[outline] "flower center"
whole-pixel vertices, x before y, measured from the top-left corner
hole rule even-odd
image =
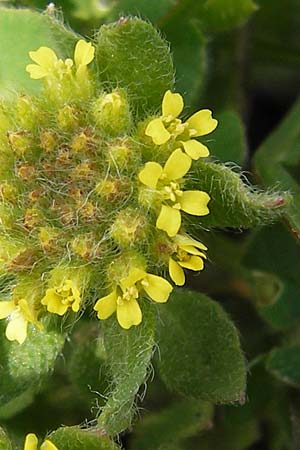
[[[190,259],[190,255],[185,251],[179,248],[177,251],[177,256],[179,260],[180,261],[185,262],[189,260]]]
[[[174,182],[170,182],[170,184],[164,188],[164,189],[167,194],[167,199],[170,200],[175,203],[176,201],[177,203],[177,198],[182,196],[183,192],[180,190],[180,186],[178,183]]]
[[[122,304],[123,306],[124,302],[128,302],[134,300],[136,300],[139,296],[139,292],[135,285],[127,288],[123,291],[122,295],[118,296],[117,300],[117,304],[121,306]]]

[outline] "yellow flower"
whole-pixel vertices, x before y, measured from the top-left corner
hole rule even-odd
[[[47,47],[40,47],[38,50],[29,52],[29,57],[37,64],[30,64],[26,66],[26,70],[32,79],[39,79],[58,75],[61,76],[70,72],[74,64],[73,60],[68,58],[64,61],[58,58],[55,52],[51,49]],[[76,69],[76,76],[80,78],[84,75],[88,64],[94,59],[95,48],[93,47],[91,43],[88,43],[83,40],[79,40],[76,45],[74,53],[74,57]]]
[[[12,300],[10,301],[4,301],[0,302],[0,319],[8,318],[8,324],[6,330],[6,336],[8,340],[12,341],[16,340],[17,342],[21,344],[26,340],[27,334],[28,323],[32,323],[41,328],[41,325],[38,323],[36,315],[30,307],[26,299],[21,299],[17,301]]]
[[[97,315],[99,319],[107,319],[116,311],[118,323],[125,329],[129,329],[131,326],[140,324],[142,320],[142,315],[140,307],[137,301],[142,291],[145,291],[152,300],[159,303],[163,303],[167,301],[172,290],[171,284],[163,278],[152,274],[149,274],[142,270],[137,268],[132,268],[127,277],[121,279],[117,287],[108,295],[99,299],[94,307],[98,314]]]
[[[70,307],[75,313],[79,311],[81,299],[79,290],[75,282],[69,279],[65,279],[60,286],[52,288],[47,289],[46,294],[41,301],[42,304],[46,306],[48,311],[63,316]]]
[[[151,120],[145,130],[145,134],[152,138],[153,142],[158,145],[162,145],[169,141],[171,137],[175,138],[175,142],[176,146],[182,146],[185,151],[192,159],[196,160],[201,157],[205,157],[209,155],[209,151],[207,147],[193,138],[198,137],[211,133],[215,129],[218,123],[216,119],[212,118],[212,112],[207,109],[200,110],[191,116],[184,124],[178,117],[182,112],[184,105],[183,99],[181,95],[177,93],[172,93],[169,89],[164,96],[162,104],[162,116]]]
[[[95,47],[89,42],[88,44],[87,42],[83,40],[79,40],[76,45],[74,53],[74,59],[77,70],[76,73],[77,77],[81,78],[85,74],[88,63],[89,64],[93,61],[95,52]]]
[[[162,200],[162,204],[160,212],[156,222],[156,227],[167,232],[170,237],[175,236],[180,228],[181,224],[181,215],[180,210],[192,215],[201,216],[207,215],[209,212],[207,205],[210,199],[209,195],[205,192],[196,190],[182,191],[179,180],[187,173],[191,165],[191,159],[180,149],[176,149],[169,157],[163,168],[160,164],[151,161],[146,163],[144,168],[140,171],[139,176],[140,181],[146,186],[152,189],[160,192]]]
[[[69,71],[73,64],[73,62],[70,58],[65,61],[57,58],[57,56],[53,50],[47,47],[40,47],[38,50],[29,52],[30,58],[37,64],[30,64],[26,66],[26,70],[30,75],[31,79],[39,79],[51,76],[56,76],[57,72],[62,73]]]
[[[185,276],[183,268],[189,269],[195,271],[199,271],[204,268],[204,264],[203,259],[206,259],[206,255],[202,252],[208,248],[203,244],[185,235],[178,235],[174,237],[174,242],[176,246],[176,249],[173,255],[169,259],[169,273],[171,278],[176,285],[180,286],[184,285],[185,281]]]
[[[37,450],[38,446],[38,439],[36,435],[32,433],[26,435],[24,446],[24,450]],[[47,440],[45,440],[43,444],[40,446],[40,450],[58,450],[58,449],[51,441]]]

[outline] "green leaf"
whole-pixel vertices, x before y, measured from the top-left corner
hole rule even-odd
[[[129,330],[122,329],[115,318],[107,320],[104,324],[104,343],[107,354],[107,367],[110,373],[112,381],[107,402],[103,408],[98,421],[100,428],[104,429],[107,434],[114,436],[130,426],[135,410],[134,405],[135,397],[140,387],[145,380],[153,352],[155,322],[151,304],[145,304],[143,310],[143,319],[142,324]]]
[[[241,174],[235,172],[228,167],[220,164],[201,162],[198,161],[195,165],[195,172],[192,182],[187,183],[188,187],[194,188],[205,191],[210,195],[211,199],[209,206],[210,214],[201,218],[201,222],[198,218],[193,221],[204,225],[202,226],[215,227],[225,227],[250,228],[260,225],[271,223],[277,220],[281,217],[286,210],[291,198],[289,194],[285,193],[278,193],[257,192],[242,180]]]
[[[107,375],[105,371],[105,367],[106,353],[104,347],[103,338],[98,336],[98,327],[92,326],[90,322],[82,322],[73,334],[73,345],[67,363],[68,374],[71,382],[77,389],[81,396],[81,400],[85,399],[90,403],[95,397],[94,391],[103,393],[107,387]],[[101,398],[97,401],[101,403]]]
[[[0,343],[1,360],[0,373],[0,417],[9,417],[27,406],[32,401],[34,394],[38,392],[46,378],[53,369],[56,358],[61,351],[65,340],[63,335],[53,331],[47,332],[46,331],[40,332],[35,330],[31,330],[25,342],[21,345],[15,342],[10,342],[4,337],[3,321],[1,325],[3,336]]]
[[[174,82],[172,61],[168,45],[152,25],[138,18],[121,18],[117,23],[101,26],[97,39],[96,58],[98,70],[98,79],[109,87],[118,86],[126,89],[131,101],[139,114],[159,109],[165,91],[172,88]]]
[[[265,362],[267,370],[271,373],[278,379],[283,382],[293,387],[300,388],[300,345],[295,345],[293,346],[289,346],[278,348],[272,350],[267,357]]]
[[[198,21],[188,15],[182,14],[181,8],[177,8],[177,12],[169,17],[167,15],[167,20],[162,23],[161,29],[166,36],[168,41],[172,42],[172,54],[176,71],[176,91],[181,92],[184,96],[186,103],[190,105],[198,99],[199,93],[204,84],[204,80],[206,68],[206,50],[205,52],[206,41]]]
[[[232,108],[213,115],[218,121],[218,126],[213,135],[213,139],[209,143],[209,147],[212,155],[223,162],[234,162],[240,165],[242,165],[245,159],[247,150],[247,143],[245,133],[245,128],[239,115]]]
[[[160,356],[158,361],[160,373],[166,385],[177,392],[189,397],[217,403],[224,403],[236,401],[243,401],[246,383],[246,370],[245,361],[242,353],[236,328],[220,305],[203,294],[185,290],[177,290],[166,305],[161,305],[161,324],[159,330],[159,340]]]
[[[279,126],[266,140],[259,148],[255,155],[255,169],[261,180],[265,186],[275,186],[281,189],[290,190],[293,194],[293,200],[289,205],[286,212],[287,219],[292,230],[296,236],[300,239],[300,188],[299,179],[300,155],[299,151],[300,139],[300,123],[299,119],[300,113],[300,104],[298,101],[290,112]]]
[[[253,235],[246,254],[243,260],[243,264],[248,268],[256,271],[265,272],[272,274],[279,280],[280,286],[279,294],[276,299],[277,301],[267,305],[259,305],[258,311],[263,318],[271,325],[276,328],[290,328],[291,325],[295,325],[299,322],[300,314],[300,302],[299,304],[300,292],[299,274],[300,268],[300,246],[296,244],[294,239],[281,223],[261,230]]]
[[[3,450],[12,450],[12,445],[9,439],[3,429],[0,426],[0,449]]]
[[[52,48],[60,57],[72,56],[74,44],[77,39],[76,35],[64,28],[62,24],[53,18],[45,14],[41,14],[25,9],[14,9],[0,8],[0,51],[1,55],[0,68],[0,96],[9,96],[18,91],[36,94],[42,85],[39,81],[30,79],[29,74],[25,71],[26,65],[31,62],[28,52],[36,49],[41,46],[47,46]]]
[[[257,6],[253,0],[206,0],[201,6],[201,21],[206,31],[220,31],[234,28],[243,25],[257,9]]]
[[[202,450],[211,450],[215,449],[230,450],[247,450],[252,445],[259,440],[260,436],[259,424],[257,418],[250,413],[248,405],[245,405],[241,407],[225,407],[222,411],[216,418],[214,425],[211,430],[201,435],[198,441],[198,448]]]
[[[152,22],[153,23],[160,19],[163,16],[176,4],[176,0],[160,0],[159,2],[146,0],[116,0],[114,7],[108,17],[109,20],[116,20],[122,15],[136,15]]]
[[[196,434],[201,430],[207,428],[211,422],[213,411],[212,405],[206,402],[192,399],[184,399],[171,405],[158,413],[144,417],[143,421],[136,427],[136,433],[132,444],[133,450],[156,450],[169,449],[171,444],[175,448],[184,439],[192,436]]]
[[[95,429],[81,429],[77,427],[63,427],[51,433],[47,438],[48,439],[57,446],[59,450],[116,450],[120,448],[114,443],[105,436],[100,436],[99,430]]]

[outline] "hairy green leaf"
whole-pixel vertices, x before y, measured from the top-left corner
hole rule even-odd
[[[160,374],[168,387],[188,397],[200,399],[217,403],[226,403],[236,401],[243,401],[246,382],[246,370],[245,361],[242,353],[236,328],[220,305],[203,294],[185,290],[176,290],[167,304],[161,306],[161,324],[159,328],[159,338],[160,356],[158,361]]]
[[[260,225],[271,223],[277,220],[282,216],[290,202],[291,196],[286,193],[280,193],[257,192],[250,185],[243,181],[240,174],[234,171],[229,167],[220,164],[212,163],[204,163],[198,161],[195,168],[195,174],[192,181],[189,181],[188,186],[205,191],[210,195],[211,199],[209,203],[210,214],[194,221],[209,227],[225,227],[250,228]]]
[[[77,427],[63,427],[51,433],[47,438],[53,443],[61,450],[116,450],[120,448],[105,436],[101,436],[98,429],[81,429]]]
[[[104,324],[104,343],[107,354],[107,366],[112,380],[110,390],[106,404],[103,408],[98,420],[99,426],[105,430],[109,435],[115,435],[126,429],[131,423],[133,415],[135,411],[134,405],[135,397],[138,392],[141,385],[145,382],[149,366],[153,352],[155,322],[151,305],[144,304],[143,319],[142,324],[129,330],[125,330],[120,327],[115,318],[109,319]]]
[[[118,86],[126,89],[131,101],[139,113],[160,109],[162,99],[166,90],[172,88],[174,81],[172,61],[168,45],[151,24],[137,18],[121,18],[117,23],[101,26],[97,40],[96,59],[98,70],[98,80],[105,83],[108,87]]]
[[[38,392],[46,378],[53,369],[56,358],[61,351],[64,343],[64,335],[58,333],[53,331],[49,332],[44,331],[42,332],[31,330],[25,342],[21,345],[15,342],[10,342],[5,338],[2,321],[1,326],[3,336],[0,343],[1,353],[0,378],[0,417],[9,417],[27,406],[32,400],[35,393]]]

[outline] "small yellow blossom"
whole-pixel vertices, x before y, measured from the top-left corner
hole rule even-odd
[[[38,439],[36,435],[32,433],[26,435],[24,446],[24,450],[37,450],[38,448]],[[40,446],[40,450],[58,450],[58,449],[51,441],[47,440],[45,440],[43,444]]]
[[[163,303],[167,301],[172,290],[171,284],[162,277],[147,273],[143,270],[136,268],[132,268],[127,277],[121,279],[117,287],[108,295],[99,299],[94,307],[98,314],[97,315],[99,319],[107,319],[116,311],[118,323],[125,329],[129,329],[131,326],[140,324],[142,320],[142,313],[137,300],[144,290],[152,300],[159,303]]]
[[[194,114],[183,123],[178,117],[182,112],[184,105],[183,99],[181,95],[177,93],[172,93],[169,89],[164,96],[162,104],[162,116],[151,120],[145,130],[145,134],[152,138],[153,142],[158,145],[162,145],[169,141],[173,137],[175,140],[175,145],[182,148],[192,159],[196,160],[201,157],[205,157],[209,155],[209,151],[207,147],[194,138],[202,136],[210,133],[216,128],[218,121],[212,117],[212,112],[207,109],[200,110]]]
[[[26,66],[26,70],[30,75],[31,79],[41,79],[47,77],[56,75],[58,73],[63,73],[69,71],[73,65],[73,62],[70,58],[65,61],[58,59],[56,53],[51,49],[47,47],[40,47],[38,50],[29,52],[29,57],[37,64],[30,64]]]
[[[160,212],[156,222],[156,227],[167,232],[170,237],[175,236],[180,228],[181,224],[181,210],[189,214],[199,216],[207,215],[209,212],[207,205],[210,199],[209,195],[206,192],[194,190],[184,191],[181,190],[180,179],[189,171],[191,164],[191,159],[180,149],[176,149],[169,157],[163,168],[160,164],[151,161],[146,163],[144,168],[139,173],[139,178],[142,183],[149,188],[159,191],[161,195],[162,203]]]
[[[180,286],[184,285],[185,281],[185,276],[183,268],[189,269],[195,271],[199,271],[203,269],[204,265],[203,259],[206,259],[206,255],[202,252],[207,250],[207,247],[203,244],[197,241],[186,235],[177,235],[174,239],[174,244],[176,245],[176,249],[173,255],[169,259],[169,273],[171,278],[176,285]]]
[[[38,322],[35,312],[31,308],[26,299],[21,299],[17,301],[12,300],[10,301],[4,301],[0,302],[0,319],[8,318],[8,324],[6,330],[6,336],[8,340],[12,341],[16,340],[20,345],[24,342],[27,336],[28,323],[32,323],[40,328],[42,327]]]
[[[69,279],[65,279],[60,286],[52,288],[47,289],[45,295],[41,301],[42,304],[46,306],[48,311],[60,315],[64,315],[68,309],[72,309],[72,311],[77,312],[79,311],[81,300],[80,292],[75,282]]]
[[[29,52],[29,57],[37,64],[30,64],[26,66],[26,70],[32,79],[39,79],[47,77],[60,76],[71,73],[71,70],[74,64],[73,60],[68,58],[64,61],[58,58],[55,52],[51,49],[47,47],[40,47],[38,50]],[[94,58],[95,49],[90,42],[89,44],[83,40],[79,40],[76,45],[74,53],[74,57],[76,69],[76,77],[81,78],[85,74],[87,65],[91,63]]]
[[[79,40],[76,45],[74,53],[74,59],[76,67],[76,74],[78,78],[80,78],[84,76],[86,71],[87,65],[88,65],[93,61],[95,52],[95,47],[89,42],[88,44],[87,42],[83,40]]]

